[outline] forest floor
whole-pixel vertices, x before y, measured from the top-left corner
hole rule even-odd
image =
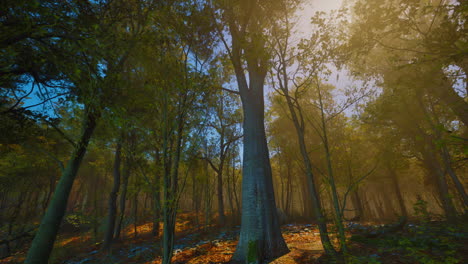
[[[369,237],[362,234],[378,232],[382,225],[358,223],[347,223],[348,228],[351,256],[349,263],[468,263],[468,229],[466,223],[451,227],[441,222],[418,224],[408,224],[398,232]],[[112,254],[105,254],[100,251],[100,243],[95,243],[90,235],[64,235],[58,238],[50,263],[79,264],[124,263],[147,264],[161,264],[160,249],[160,240],[151,235],[151,223],[136,226],[138,235],[134,235],[136,229],[133,225],[124,230],[122,239],[114,244]],[[223,229],[213,226],[206,228],[195,228],[191,219],[183,218],[177,223],[176,234],[176,239],[172,263],[187,263],[194,264],[217,263],[226,263],[231,258],[237,244],[239,226]],[[323,251],[318,230],[315,225],[307,224],[288,224],[282,226],[283,236],[290,249],[289,253],[271,262],[273,264],[329,263],[322,257]],[[24,259],[26,249],[8,258],[0,260],[0,263],[21,263]],[[336,238],[332,236],[332,240],[337,243]]]

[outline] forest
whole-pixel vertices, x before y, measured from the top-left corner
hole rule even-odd
[[[408,263],[447,264],[468,263],[468,9],[467,0],[4,0],[0,2],[0,263],[52,264],[153,263],[311,264]]]

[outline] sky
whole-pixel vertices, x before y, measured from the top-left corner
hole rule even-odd
[[[340,8],[343,3],[343,0],[309,0],[305,2],[310,2],[310,4],[308,6],[308,10],[304,10],[308,12],[310,11],[312,12],[319,11],[329,11],[331,10]]]
[[[298,14],[299,19],[297,22],[298,38],[302,37],[307,38],[311,32],[310,20],[314,13],[318,11],[328,12],[342,8],[346,3],[349,3],[349,0],[305,0],[303,8]],[[338,71],[333,66],[329,66],[332,73],[329,78],[329,81],[324,82],[331,84],[337,88],[335,91],[335,100],[342,101],[346,99],[339,90],[345,88],[349,86],[358,86],[363,84],[357,81],[356,81],[350,76],[346,70],[342,70]],[[345,111],[346,116],[350,116],[354,113],[352,107],[351,107]],[[266,91],[266,95],[272,91],[267,88]],[[266,97],[267,102],[267,107],[269,106],[268,97]]]

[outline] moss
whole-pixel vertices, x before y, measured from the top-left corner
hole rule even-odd
[[[247,263],[249,264],[254,263],[258,263],[258,244],[256,240],[252,240],[248,242],[248,246]]]

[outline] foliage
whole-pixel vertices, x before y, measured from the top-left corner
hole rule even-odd
[[[391,234],[387,234],[381,237],[371,239],[356,235],[351,238],[352,241],[372,248],[376,251],[372,258],[380,262],[375,263],[391,263],[392,259],[397,259],[402,263],[461,263],[463,258],[462,251],[463,245],[467,240],[466,225],[450,226],[448,227],[443,223],[434,222],[423,225],[416,225],[410,224],[402,231]],[[356,244],[356,250],[359,248]]]

